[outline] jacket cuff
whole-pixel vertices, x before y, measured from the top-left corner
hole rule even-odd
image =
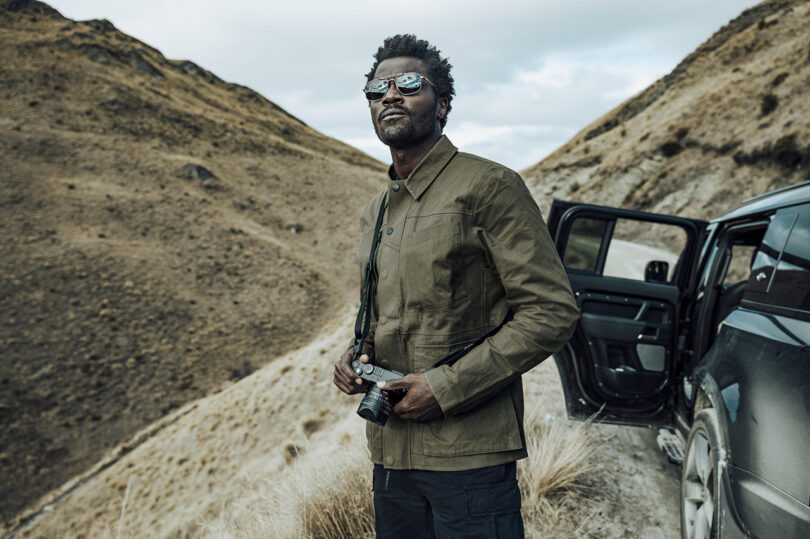
[[[453,383],[450,379],[450,370],[445,366],[436,368],[425,371],[425,377],[428,384],[444,415],[448,416],[453,407],[458,405],[457,398],[452,394]]]

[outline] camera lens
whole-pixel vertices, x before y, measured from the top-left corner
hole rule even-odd
[[[362,400],[358,409],[357,413],[365,419],[381,426],[384,426],[392,411],[393,403],[388,392],[385,392],[373,385],[368,391]]]

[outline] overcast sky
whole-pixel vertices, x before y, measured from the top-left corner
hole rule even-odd
[[[673,69],[678,62],[727,22],[757,2],[750,0],[603,0],[429,1],[227,0],[49,0],[65,16],[76,20],[107,18],[121,30],[153,46],[170,59],[190,59],[224,79],[249,86],[317,130],[348,143],[385,162],[390,162],[389,150],[375,138],[362,89],[374,53],[385,37],[398,33],[412,33],[435,44],[452,63],[456,94],[445,132],[458,147],[518,169],[533,165],[564,143],[586,125]]]

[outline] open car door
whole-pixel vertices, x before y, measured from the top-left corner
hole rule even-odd
[[[555,356],[562,380],[569,416],[575,420],[595,416],[605,421],[635,425],[670,425],[673,420],[671,401],[677,369],[679,337],[689,328],[684,327],[682,303],[691,288],[706,222],[650,213],[554,200],[548,219],[548,226],[564,264],[581,314],[575,333],[566,346]]]

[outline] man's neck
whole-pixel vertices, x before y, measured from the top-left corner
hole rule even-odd
[[[412,172],[421,161],[428,154],[435,144],[441,137],[440,131],[436,136],[425,139],[422,143],[406,148],[390,148],[394,169],[398,178],[403,180],[408,178]]]

